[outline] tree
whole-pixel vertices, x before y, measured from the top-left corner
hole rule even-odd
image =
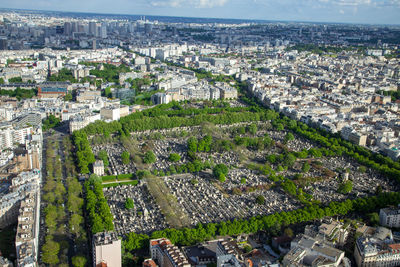
[[[42,247],[43,256],[42,257],[42,261],[45,263],[54,265],[59,263],[59,261],[58,254],[60,249],[60,245],[59,243],[54,241],[50,238],[48,237],[45,243]]]
[[[111,98],[112,96],[111,88],[109,87],[108,87],[104,89],[104,96],[108,98]]]
[[[288,228],[284,229],[284,236],[286,236],[292,238],[294,235],[293,230],[291,228]]]
[[[134,202],[131,198],[127,198],[125,202],[125,208],[129,210],[134,208]]]
[[[286,179],[281,183],[281,185],[284,191],[293,196],[296,196],[297,193],[296,186],[292,180]]]
[[[267,156],[266,159],[269,163],[274,164],[277,160],[277,159],[276,155],[272,154],[271,154]]]
[[[85,266],[87,261],[86,257],[79,255],[75,256],[73,256],[72,259],[72,263],[74,267],[83,267]]]
[[[23,82],[21,77],[16,77],[8,79],[9,83],[22,83]]]
[[[370,225],[375,226],[379,225],[380,217],[379,219],[379,214],[375,212],[373,213],[368,214],[368,218],[370,222]]]
[[[376,187],[375,194],[377,195],[381,194],[383,191],[383,189],[381,185],[379,185]]]
[[[57,118],[52,114],[50,114],[44,121],[43,119],[43,124],[42,129],[45,131],[51,128],[57,127],[60,124],[61,120]]]
[[[256,198],[256,203],[260,205],[263,205],[265,203],[265,199],[264,196],[260,195],[259,194]]]
[[[367,169],[365,166],[360,166],[359,165],[358,170],[360,173],[365,173]]]
[[[143,161],[144,163],[149,164],[156,162],[156,158],[155,154],[151,151],[147,151],[145,154]]]
[[[76,214],[72,214],[69,221],[69,225],[71,233],[76,234],[78,234],[80,230],[80,226],[83,222],[83,217],[81,215],[74,213]]]
[[[252,251],[252,247],[248,244],[246,244],[243,248],[243,249],[245,253],[250,253],[248,252]]]
[[[278,131],[283,131],[284,129],[284,125],[282,123],[278,123],[277,125],[276,123],[275,129]]]
[[[337,191],[342,194],[347,194],[351,192],[353,188],[353,182],[350,180],[347,181],[340,184]]]
[[[92,174],[89,176],[89,180],[88,181],[92,184],[101,184],[102,182],[102,178],[97,175],[93,173],[94,174]]]
[[[172,162],[176,162],[180,161],[181,157],[179,154],[175,153],[171,153],[169,156],[169,161]]]
[[[72,94],[68,93],[67,93],[64,98],[65,101],[71,101],[73,97],[72,98]]]
[[[149,240],[149,236],[145,234],[137,234],[133,232],[129,233],[128,233],[124,242],[124,247],[129,251],[135,250],[138,249],[143,248],[148,245]]]
[[[130,163],[130,153],[127,151],[123,151],[121,155],[122,163],[126,165]]]
[[[92,226],[92,232],[93,234],[101,232],[103,232],[105,228],[104,227],[101,217],[96,213],[90,215],[93,217]]]
[[[99,159],[103,161],[104,165],[104,167],[108,167],[109,165],[109,161],[107,152],[105,150],[101,150],[100,152],[99,150],[98,157]]]
[[[213,174],[216,178],[220,179],[221,175],[226,176],[228,172],[228,167],[224,164],[220,163],[222,164],[217,164],[213,169]]]
[[[240,182],[241,184],[245,184],[246,182],[246,178],[241,178]]]
[[[226,178],[226,176],[222,173],[220,173],[218,179],[221,183],[225,182]]]
[[[193,152],[193,153],[197,152],[198,140],[194,137],[190,137],[188,140],[188,151]]]
[[[285,137],[284,140],[285,144],[286,143],[289,141],[291,141],[295,139],[294,135],[292,133],[288,132]]]
[[[256,134],[258,129],[257,130],[257,125],[253,123],[254,124],[249,125],[248,128],[248,132],[252,134],[253,135],[255,135]]]
[[[284,157],[283,164],[288,167],[292,167],[296,161],[296,157],[291,153],[289,153]]]
[[[304,162],[303,166],[302,167],[302,171],[303,173],[307,173],[310,169],[311,168],[309,163],[308,162]]]

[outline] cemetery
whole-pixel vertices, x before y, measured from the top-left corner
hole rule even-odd
[[[148,233],[168,227],[179,228],[203,223],[218,222],[297,209],[313,203],[318,204],[374,195],[376,190],[389,191],[399,191],[395,182],[383,176],[373,169],[364,167],[348,156],[335,154],[330,150],[285,129],[277,129],[268,122],[242,122],[229,125],[215,125],[207,122],[197,126],[166,129],[139,131],[132,133],[130,137],[114,139],[110,142],[101,144],[92,144],[93,153],[98,159],[105,156],[99,156],[100,151],[105,151],[108,160],[107,171],[109,175],[134,174],[139,181],[138,185],[122,185],[115,187],[104,187],[103,191],[112,212],[116,231],[121,235],[131,232]],[[127,198],[133,199],[135,206],[131,209],[126,209],[125,202]],[[215,170],[218,165],[226,166],[226,172],[219,173]],[[345,184],[351,189],[344,192],[340,188]]]

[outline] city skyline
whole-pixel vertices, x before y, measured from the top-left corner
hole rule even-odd
[[[3,8],[37,10],[69,12],[80,12],[133,15],[166,16],[236,19],[283,21],[341,23],[382,24],[400,24],[400,20],[398,16],[400,9],[400,1],[396,0],[318,0],[296,1],[292,0],[276,1],[248,0],[244,1],[232,0],[158,0],[148,1],[140,0],[133,3],[126,0],[115,0],[112,5],[107,0],[100,0],[95,3],[91,1],[79,3],[75,0],[65,2],[61,2],[57,0],[47,1],[41,1],[33,3],[29,1],[23,0],[12,1],[6,0],[1,7]]]

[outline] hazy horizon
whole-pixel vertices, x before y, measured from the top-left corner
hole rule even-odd
[[[32,10],[42,11],[73,12],[125,15],[170,16],[201,18],[210,18],[255,20],[309,22],[378,24],[400,24],[400,0],[307,0],[303,1],[289,0],[274,1],[270,0],[152,0],[148,1],[140,0],[133,2],[126,0],[115,0],[111,2],[106,0],[90,0],[85,2],[74,0],[67,1],[51,0],[42,0],[33,2],[28,0],[4,0],[1,8]]]

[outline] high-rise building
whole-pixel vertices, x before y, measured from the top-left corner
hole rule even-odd
[[[78,32],[78,23],[76,22],[72,22],[71,25],[71,33],[76,32]]]
[[[0,50],[7,50],[8,46],[7,39],[6,37],[0,37]]]
[[[104,24],[102,24],[100,30],[100,37],[104,39],[107,38],[107,26]]]
[[[96,22],[91,22],[93,21],[89,22],[89,34],[93,36],[97,35],[96,34],[96,26],[97,28]]]
[[[97,46],[96,39],[93,39],[92,42],[92,49],[95,50],[97,49]]]
[[[78,32],[87,32],[85,30],[85,26],[81,24],[78,24]]]
[[[153,26],[151,23],[146,23],[144,29],[145,29],[145,33],[151,34],[150,33],[152,32]]]
[[[72,32],[72,26],[70,22],[65,22],[64,25],[64,34],[68,36],[70,36]]]

